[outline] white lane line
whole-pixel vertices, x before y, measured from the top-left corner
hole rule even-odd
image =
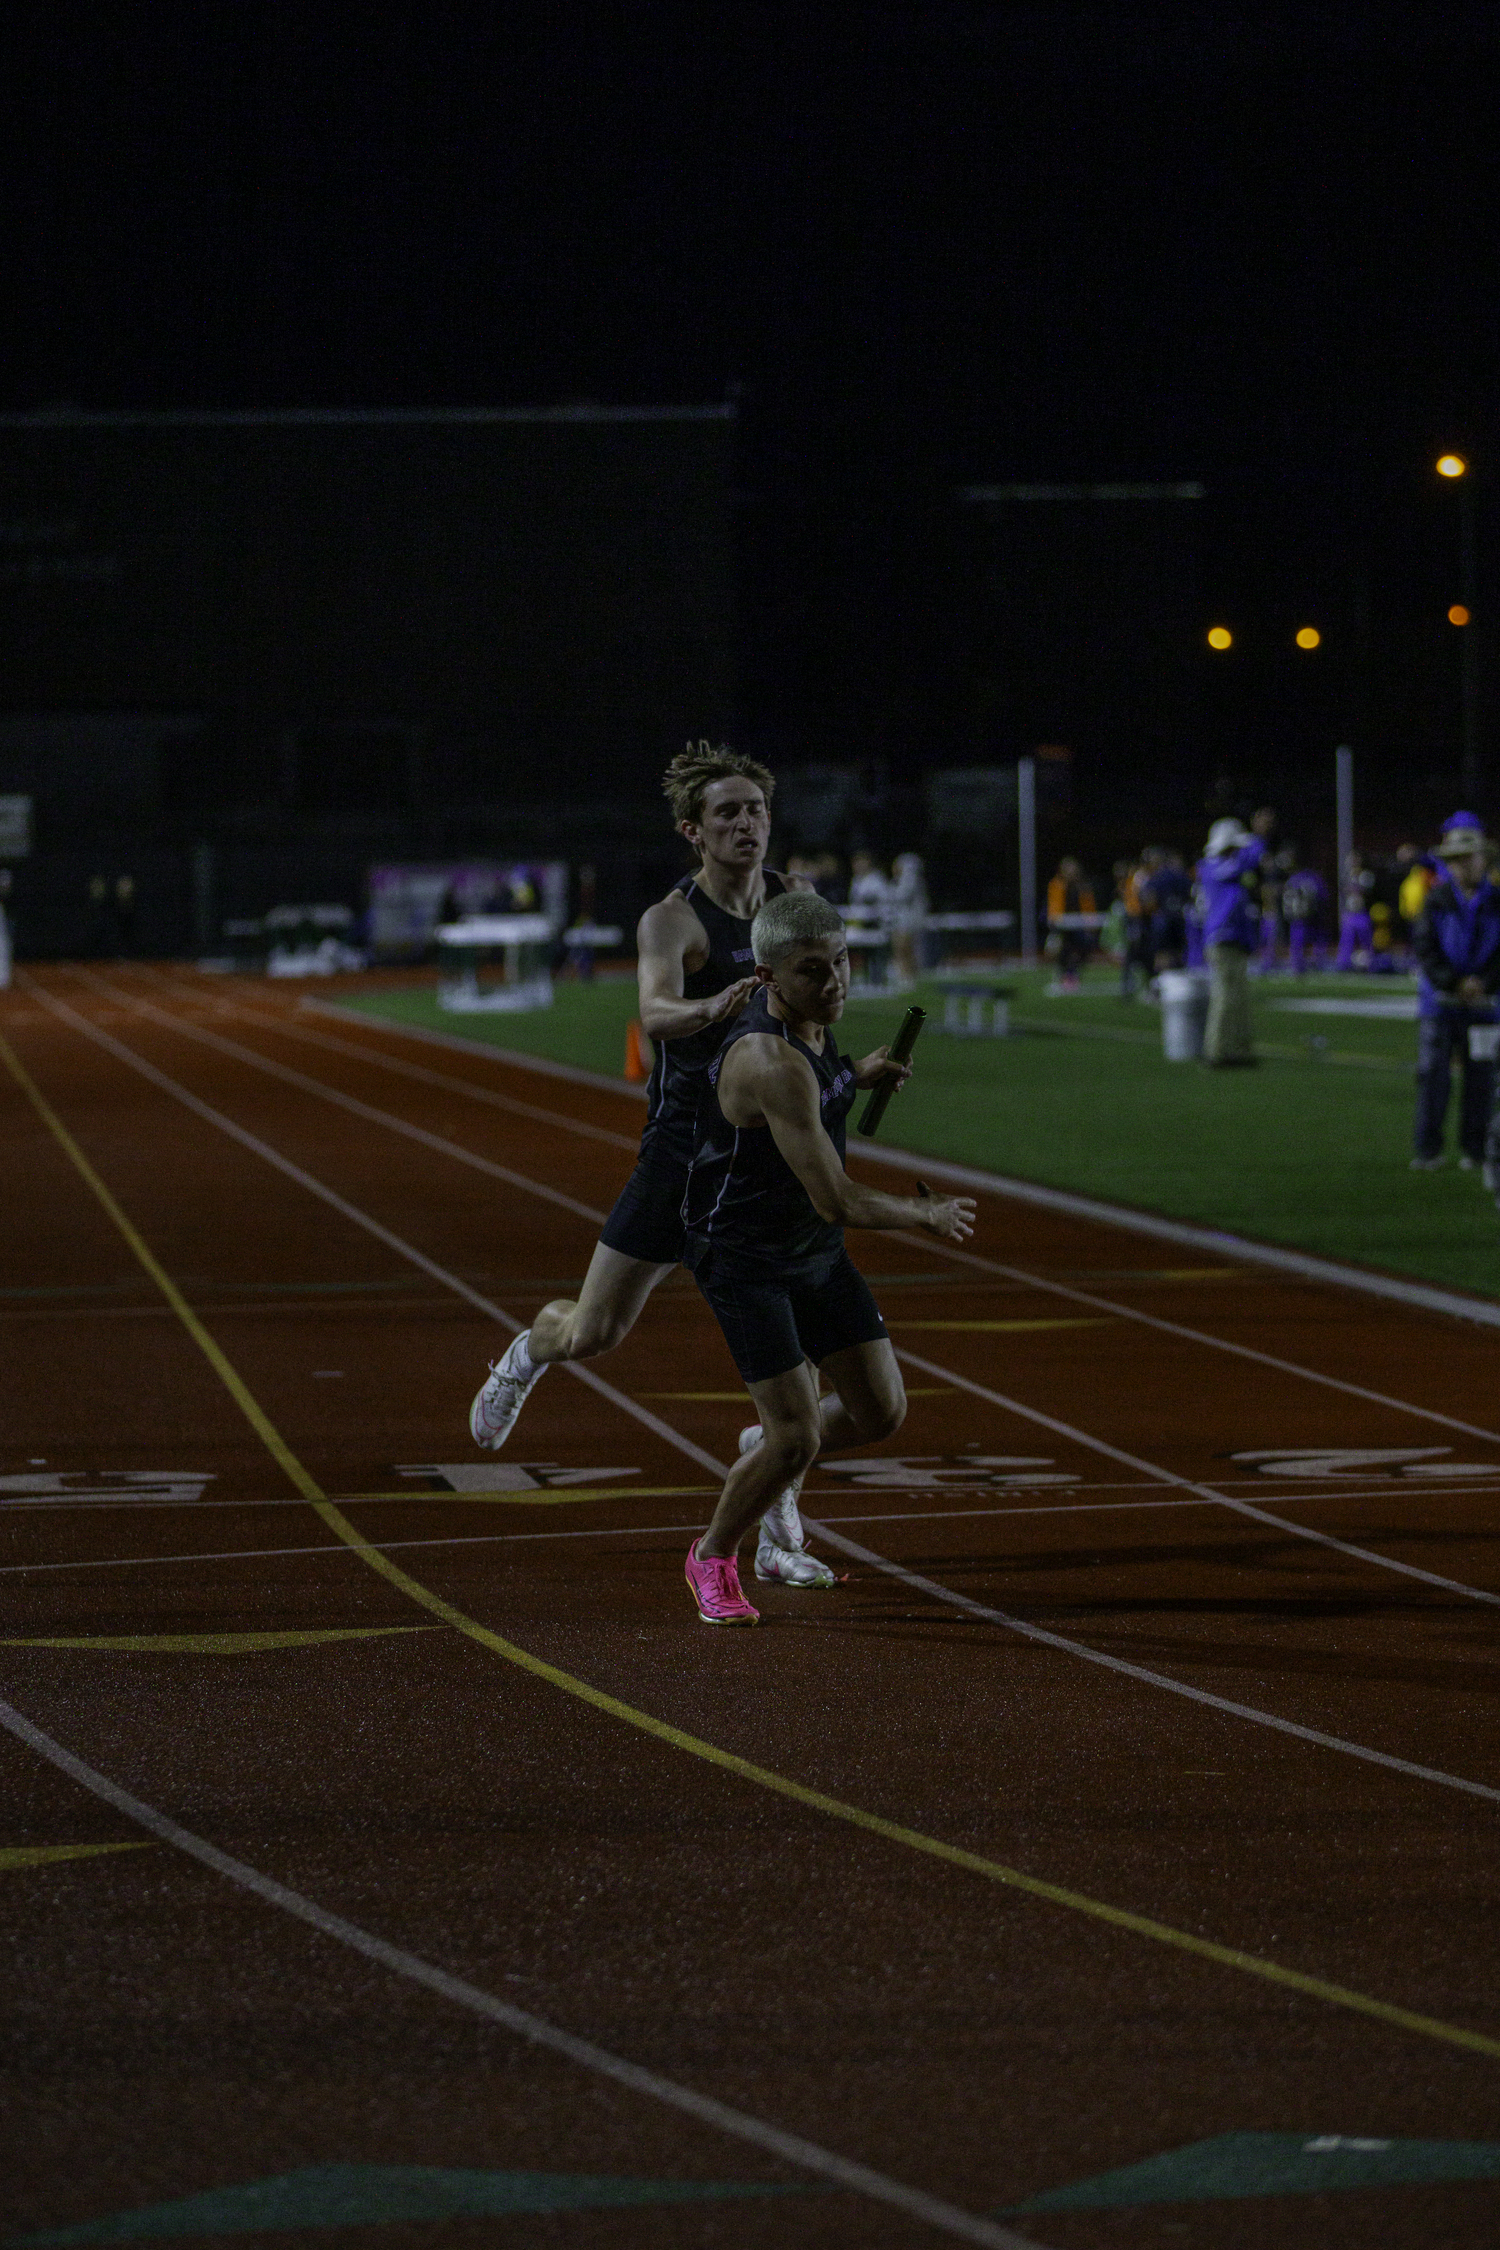
[[[831,2185],[900,2211],[939,2232],[996,2250],[1035,2250],[1035,2245],[1015,2232],[626,2059],[506,2001],[361,1927],[234,1857],[139,1799],[57,1742],[10,1705],[0,1701],[0,1724],[30,1749],[135,1823],[243,1890],[392,1973],[589,2072],[751,2146]]]
[[[385,1054],[377,1048],[314,1030],[285,1017],[262,1013],[212,994],[204,995],[184,983],[140,964],[135,970],[189,1005],[209,1005],[216,1017],[229,1019],[314,1048],[352,1058],[368,1066],[474,1100],[485,1105],[636,1154],[640,1136],[627,1136],[497,1092],[478,1083]],[[130,987],[79,969],[73,972],[112,996],[135,997]]]
[[[963,1265],[1019,1282],[1035,1289],[1258,1364],[1395,1411],[1416,1417],[1492,1444],[1500,1444],[1500,1433],[1260,1350],[1100,1296],[929,1238],[903,1234],[897,1239]]]
[[[38,987],[36,993],[43,1005],[205,1121],[221,1131],[470,1304],[514,1335],[526,1325],[262,1140],[213,1107],[53,995]],[[727,1473],[724,1465],[675,1431],[660,1418],[603,1380],[584,1364],[562,1362],[570,1375],[612,1402],[645,1427],[720,1479]]]
[[[1318,1746],[1499,1804],[1500,1789],[1435,1769],[1313,1729],[1164,1676],[964,1596],[828,1528],[827,1520],[804,1515],[805,1525],[829,1545],[922,1594],[1047,1647],[1073,1655],[1122,1676],[1159,1688],[1163,1687],[1201,1705]]]
[[[1378,1296],[1490,1326],[1500,1326],[1500,1303],[1467,1297],[1436,1285],[1416,1283],[1260,1242],[1219,1229],[1171,1219],[1103,1200],[872,1142],[851,1153],[911,1172],[931,1174],[956,1187],[1030,1204],[1069,1216],[1286,1272],[1313,1283]],[[643,1099],[645,1091],[596,1071],[554,1063],[536,1056],[360,1013],[308,998],[300,1006],[344,1022],[365,1024],[390,1036],[452,1047],[521,1070],[553,1076],[629,1099]]]
[[[51,995],[39,993],[44,1002],[88,1037],[204,1119],[449,1287],[513,1333],[520,1331],[521,1323],[292,1162]],[[1167,1676],[1128,1665],[1080,1643],[1009,1618],[1000,1612],[985,1612],[992,1620],[1077,1657],[1280,1732],[1292,1734],[1349,1755],[1500,1802],[1500,1791],[1310,1730],[1248,1706],[1231,1703]],[[563,1362],[568,1371],[720,1479],[728,1474],[726,1466],[580,1363]],[[968,1598],[906,1573],[900,1566],[873,1557],[876,1567],[909,1580],[940,1601],[970,1612],[979,1607]],[[834,1545],[842,1543],[842,1535],[827,1534]],[[959,1388],[980,1389],[962,1378]]]
[[[354,1556],[357,1552],[342,1541],[335,1546],[316,1545],[169,1555],[151,1554],[121,1558],[92,1558],[0,1565],[0,1575],[63,1570],[248,1559],[317,1554]],[[693,1524],[599,1527],[571,1531],[448,1536],[392,1541],[368,1541],[382,1553],[401,1549],[499,1543],[529,1543],[552,1540],[695,1534],[703,1529],[702,1521]],[[1164,1499],[1150,1502],[1101,1504],[1098,1511],[1070,1506],[1066,1509],[1028,1508],[902,1512],[859,1516],[832,1516],[821,1519],[824,1523],[857,1524],[945,1521],[963,1518],[1085,1512],[1112,1512],[1122,1509],[1190,1509],[1204,1505],[1196,1500]],[[367,1504],[354,1497],[332,1496],[341,1508]],[[274,1504],[305,1507],[301,1499]]]
[[[552,1187],[530,1179],[385,1110],[381,1110],[239,1043],[187,1022],[147,1001],[120,994],[132,1013],[153,1021],[179,1036],[196,1041],[358,1117],[399,1134],[438,1153],[458,1160],[507,1184],[560,1207],[596,1226],[602,1224],[606,1215]],[[118,990],[80,970],[79,979],[113,994]],[[64,1006],[49,995],[42,995],[47,1005]]]
[[[1500,1433],[1274,1355],[1079,1289],[951,1245],[912,1234],[897,1239],[955,1262],[1142,1325],[1300,1378],[1386,1408],[1420,1418],[1492,1444],[1500,1444]],[[363,1058],[386,1061],[391,1069],[405,1069],[466,1091],[478,1091],[459,1081],[444,1081],[436,1074],[419,1073],[388,1058]],[[539,1120],[567,1124],[564,1114],[511,1103]],[[219,1009],[270,1027],[272,1021],[217,1001]],[[326,1040],[328,1047],[364,1057],[364,1051],[345,1042]],[[123,989],[91,976],[88,980],[116,995]],[[888,1150],[859,1149],[858,1155],[889,1156]],[[605,1136],[630,1149],[636,1145],[624,1136]],[[312,1040],[319,1035],[291,1032]]]
[[[482,1041],[367,1014],[361,1010],[305,997],[298,1002],[299,1008],[342,1023],[471,1055],[506,1066],[644,1102],[647,1088],[588,1069]]]
[[[951,1383],[988,1402],[1112,1460],[1185,1490],[1257,1523],[1286,1532],[1314,1544],[1482,1604],[1500,1607],[1500,1595],[1380,1554],[1304,1524],[1298,1524],[1238,1496],[1225,1493],[1122,1450],[1077,1428],[902,1348],[896,1346],[896,1356],[910,1366]]]
[[[1500,1433],[1262,1351],[1047,1278],[928,1237],[911,1234],[896,1238],[949,1260],[1232,1355],[1384,1407],[1422,1419],[1493,1444],[1500,1444]],[[459,1081],[368,1053],[352,1044],[285,1027],[288,1036],[316,1040],[330,1048],[487,1099],[549,1123],[566,1126],[573,1122],[562,1113],[512,1102]],[[218,1010],[273,1029],[273,1020],[216,1000]],[[590,1132],[633,1151],[637,1144],[625,1136],[603,1134],[599,1128],[574,1128]],[[894,1152],[881,1148],[861,1148],[850,1153],[891,1161]],[[89,974],[89,981],[118,998],[126,989]],[[904,1168],[920,1169],[920,1161],[895,1151]],[[477,1050],[480,1043],[463,1043]]]
[[[1276,1515],[1240,1499],[1182,1477],[1083,1434],[1070,1425],[1054,1421],[1036,1411],[981,1391],[979,1395],[991,1396],[1014,1411],[1028,1417],[1158,1481],[1168,1481],[1267,1526],[1394,1573],[1414,1579],[1483,1604],[1500,1607],[1500,1594],[1447,1578]],[[451,1142],[413,1126],[394,1114],[345,1096],[317,1080],[276,1063],[241,1044],[181,1023],[169,1013],[149,1003],[131,1000],[130,1005],[139,1014],[156,1020],[169,1029],[201,1042],[377,1124],[384,1125],[436,1151],[495,1174],[509,1183],[602,1224],[605,1215],[507,1169],[497,1166]],[[49,1007],[65,1011],[77,1025],[87,1021],[38,987],[39,996]],[[912,1365],[943,1376],[948,1373],[902,1349],[897,1354]],[[716,1474],[725,1473],[709,1456],[673,1439]],[[116,1041],[112,1049],[148,1072],[153,1067]],[[196,1100],[161,1073],[157,1081],[190,1102]],[[586,1382],[591,1381],[589,1371],[578,1363],[568,1362],[569,1371]],[[643,1422],[648,1420],[644,1411],[632,1400],[628,1410]],[[92,1025],[89,1033],[104,1042],[111,1037]],[[240,1128],[232,1128],[240,1138],[252,1145]],[[654,1422],[658,1435],[667,1425]],[[472,1302],[487,1303],[469,1292]],[[286,1160],[274,1159],[286,1170]],[[310,1176],[293,1173],[305,1182]],[[204,1115],[217,1116],[203,1107]],[[353,1207],[339,1204],[346,1212]]]

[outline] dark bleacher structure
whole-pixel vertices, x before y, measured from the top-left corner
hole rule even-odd
[[[15,867],[15,919],[23,952],[71,955],[102,943],[89,880],[135,879],[134,949],[162,953],[212,948],[224,919],[310,896],[360,905],[369,862],[500,850],[600,860],[600,909],[656,872],[633,861],[671,848],[647,813],[655,773],[687,734],[724,732],[732,698],[731,407],[615,409],[581,405],[541,411],[50,414],[0,417],[0,612],[6,649],[0,717],[0,794],[34,799],[34,851]]]

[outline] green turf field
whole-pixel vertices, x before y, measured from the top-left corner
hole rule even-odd
[[[892,1144],[1366,1264],[1500,1296],[1500,1218],[1476,1174],[1409,1172],[1416,1028],[1409,1020],[1286,1012],[1277,1003],[1290,999],[1365,1000],[1413,995],[1407,980],[1353,976],[1266,979],[1254,992],[1263,1063],[1256,1071],[1215,1072],[1162,1059],[1158,1010],[1147,1002],[1121,1003],[1113,972],[1094,970],[1076,998],[1047,997],[1050,973],[1006,973],[997,980],[1012,993],[1013,1036],[1005,1040],[945,1037],[940,1028],[943,988],[929,985],[916,994],[933,1015],[918,1052],[918,1075],[887,1116],[881,1137]],[[520,1016],[446,1015],[429,989],[338,991],[342,1006],[619,1075],[636,991],[630,982],[559,984],[553,1009]],[[840,1041],[859,1054],[893,1033],[905,1000],[852,997]]]

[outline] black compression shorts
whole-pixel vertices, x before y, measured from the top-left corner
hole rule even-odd
[[[845,1249],[840,1251],[812,1277],[784,1281],[740,1278],[716,1272],[710,1251],[695,1272],[695,1280],[718,1320],[740,1374],[747,1383],[762,1381],[793,1369],[807,1358],[817,1365],[834,1352],[886,1337],[886,1327],[868,1286]]]
[[[621,1254],[653,1264],[675,1264],[683,1258],[684,1230],[681,1212],[688,1166],[658,1152],[641,1158],[607,1219],[601,1234],[602,1243]]]

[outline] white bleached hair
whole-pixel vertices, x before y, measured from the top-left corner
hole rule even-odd
[[[768,899],[754,918],[750,937],[756,965],[773,967],[800,944],[841,934],[845,924],[838,910],[813,891],[789,891]]]

